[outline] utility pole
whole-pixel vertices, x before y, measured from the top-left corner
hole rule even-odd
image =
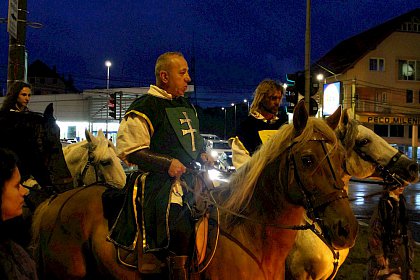
[[[306,22],[305,43],[305,96],[304,94],[305,100],[305,106],[308,113],[309,113],[310,103],[310,63],[311,41],[311,0],[307,0],[306,11]]]
[[[7,88],[15,81],[22,81],[27,82],[26,50],[25,46],[26,42],[26,35],[27,13],[27,0],[18,0],[17,32],[16,38],[9,34],[9,44],[8,63],[8,67]]]

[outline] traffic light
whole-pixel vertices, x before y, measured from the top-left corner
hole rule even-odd
[[[294,107],[297,104],[298,100],[298,92],[295,91],[295,87],[291,86],[293,87],[288,87],[285,94],[286,100],[289,104],[287,106],[287,112],[289,113],[293,113]]]
[[[109,110],[109,116],[115,119],[116,119],[116,93],[113,93],[109,94],[108,106]]]
[[[293,74],[287,74],[287,79],[288,83],[290,82],[294,82],[294,85],[296,93],[300,93],[303,96],[305,96],[305,77],[304,72],[297,72]],[[311,76],[310,81],[310,96],[314,95],[318,92],[319,88],[319,82]]]

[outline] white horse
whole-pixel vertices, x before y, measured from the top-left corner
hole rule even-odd
[[[126,175],[121,164],[120,160],[117,156],[115,147],[111,141],[106,138],[101,129],[96,137],[86,130],[85,132],[86,140],[63,147],[63,151],[66,162],[75,182],[75,186],[85,186],[100,182],[103,182],[111,186],[118,188],[123,188],[126,181]]]
[[[335,122],[339,121],[336,131],[341,143],[347,152],[345,164],[346,176],[342,178],[347,188],[351,177],[361,178],[376,177],[385,177],[387,181],[398,180],[401,184],[406,184],[418,181],[418,164],[399,152],[371,130],[365,127],[355,120],[351,118],[346,109],[342,115],[340,109],[334,114],[327,119],[327,122]],[[339,268],[345,260],[349,252],[349,249],[339,250],[334,250],[323,241],[321,237],[309,230],[304,231],[298,231],[295,244],[286,261],[287,279],[311,279],[318,280],[333,279]]]

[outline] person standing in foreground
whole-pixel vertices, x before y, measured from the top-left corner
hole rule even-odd
[[[388,279],[383,276],[395,274],[400,276],[402,280],[414,280],[413,265],[414,254],[413,245],[413,240],[410,230],[405,198],[403,194],[404,186],[400,186],[389,190],[385,191],[379,201],[378,206],[371,219],[370,224],[368,238],[368,249],[370,254],[366,276],[367,280],[376,279]]]
[[[117,137],[117,148],[118,156],[128,164],[136,164],[141,171],[149,172],[146,178],[144,187],[143,214],[146,231],[146,244],[145,252],[159,252],[166,251],[169,255],[169,266],[172,279],[186,279],[187,275],[188,256],[193,250],[193,231],[194,224],[187,204],[190,194],[178,183],[183,180],[188,186],[192,185],[193,175],[187,172],[187,168],[192,168],[195,161],[199,160],[203,151],[203,140],[199,132],[199,123],[195,109],[189,101],[184,97],[188,84],[191,80],[187,62],[182,54],[177,52],[169,52],[163,54],[157,59],[155,67],[156,85],[151,85],[147,93],[134,101],[127,111],[120,125]]]
[[[287,123],[288,119],[287,113],[283,110],[279,112],[279,108],[283,95],[284,88],[280,84],[273,80],[265,79],[257,87],[254,93],[254,97],[248,117],[240,124],[236,137],[229,139],[232,147],[233,157],[233,163],[236,169],[237,169],[250,158],[260,145],[270,136],[272,132],[278,130],[282,124]]]
[[[0,241],[0,279],[17,279],[21,280],[30,279],[37,279],[36,267],[35,263],[24,249],[13,240],[14,230],[8,222],[14,218],[22,215],[22,209],[24,202],[24,196],[29,192],[20,183],[21,178],[17,164],[17,159],[14,153],[6,149],[0,148],[0,177],[1,199]]]
[[[31,96],[31,86],[27,83],[21,81],[17,81],[12,83],[8,90],[6,97],[1,108],[1,111],[11,111],[22,112],[29,111],[28,106]]]

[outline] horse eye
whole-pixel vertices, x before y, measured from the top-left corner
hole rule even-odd
[[[312,157],[313,156],[303,156],[301,159],[302,163],[304,167],[309,167],[313,165],[314,161]]]
[[[357,142],[358,146],[364,146],[368,144],[369,142],[370,141],[366,138],[362,139],[358,141]]]
[[[111,161],[109,160],[102,160],[104,161],[100,161],[100,163],[102,166],[106,166],[111,165]]]

